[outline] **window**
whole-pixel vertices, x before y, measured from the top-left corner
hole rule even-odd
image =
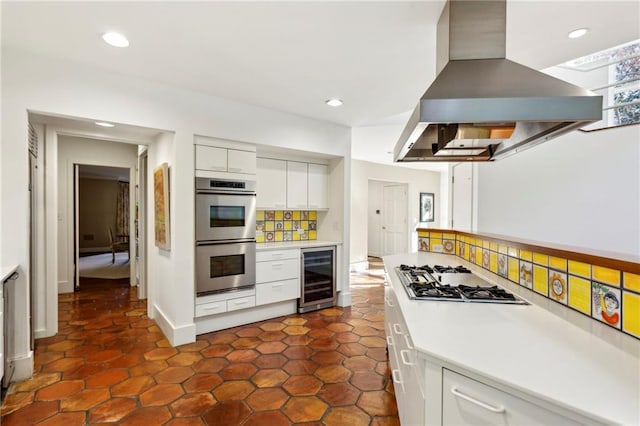
[[[574,82],[590,89],[596,93],[603,96],[603,120],[586,126],[581,130],[588,131],[640,123],[640,40],[637,40],[609,49],[591,54],[559,65],[562,68],[585,74],[577,80],[582,80],[582,84]]]

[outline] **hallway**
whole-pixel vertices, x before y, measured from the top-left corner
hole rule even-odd
[[[100,423],[131,425],[146,424],[282,425],[313,422],[329,425],[398,425],[397,409],[388,367],[384,329],[383,278],[379,259],[371,259],[371,270],[351,276],[353,304],[350,308],[332,308],[300,315],[292,315],[198,336],[196,343],[172,348],[154,322],[146,317],[146,301],[137,300],[135,289],[129,287],[126,280],[84,280],[80,292],[59,296],[59,332],[57,336],[36,341],[35,376],[30,380],[12,385],[2,408],[2,425],[63,424],[67,426]]]

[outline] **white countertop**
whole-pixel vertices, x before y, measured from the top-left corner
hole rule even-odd
[[[13,265],[11,266],[4,266],[0,268],[0,284],[2,283],[8,278],[15,272],[17,271],[19,265]]]
[[[277,242],[257,243],[256,246],[256,251],[269,250],[273,250],[293,248],[298,248],[317,247],[324,246],[341,245],[341,242],[321,240],[303,240],[299,241],[291,241]]]
[[[598,326],[589,331],[537,305],[517,305],[410,300],[393,267],[403,263],[411,265],[436,264],[465,265],[479,275],[510,290],[518,287],[495,275],[452,255],[428,253],[412,253],[384,257],[385,265],[415,347],[427,355],[541,399],[604,422],[634,425],[640,425],[640,342],[635,346],[635,339],[625,335],[625,347],[607,342],[597,335],[602,332]],[[532,302],[534,298],[528,297],[526,292],[518,291],[520,296]]]

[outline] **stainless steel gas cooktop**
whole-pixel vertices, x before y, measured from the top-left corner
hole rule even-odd
[[[515,304],[529,304],[525,300],[499,286],[490,283],[472,273],[469,269],[462,266],[455,266],[430,265],[416,266],[401,265],[395,269],[410,299],[469,302]]]

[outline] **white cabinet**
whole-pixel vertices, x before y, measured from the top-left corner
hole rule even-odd
[[[256,178],[257,208],[262,208],[277,209],[281,210],[286,208],[287,162],[283,160],[278,160],[266,158],[257,158],[256,165],[257,165]]]
[[[235,173],[256,174],[256,153],[254,152],[231,149],[227,149],[228,172]]]
[[[327,209],[328,207],[327,197],[328,175],[328,169],[327,165],[309,163],[308,166],[308,209]]]
[[[196,145],[195,148],[195,168],[199,170],[219,171],[226,172],[227,170],[227,149],[208,146]]]
[[[473,424],[494,425],[535,425],[576,425],[581,424],[568,418],[505,392],[447,369],[443,369],[442,393],[442,424],[461,425]]]
[[[308,180],[308,163],[289,161],[287,161],[287,208],[292,209],[306,209],[308,205],[307,202],[307,194],[308,188],[307,184]]]
[[[196,298],[195,317],[203,317],[251,307],[255,306],[255,297],[256,293],[255,289],[250,289],[209,295]]]
[[[200,136],[195,136],[195,168],[197,177],[254,179],[256,172],[256,157],[255,146],[239,142],[230,141]]]
[[[300,298],[300,254],[298,249],[290,249],[288,250],[266,251],[257,253],[256,276],[256,299],[255,303],[257,306]]]

